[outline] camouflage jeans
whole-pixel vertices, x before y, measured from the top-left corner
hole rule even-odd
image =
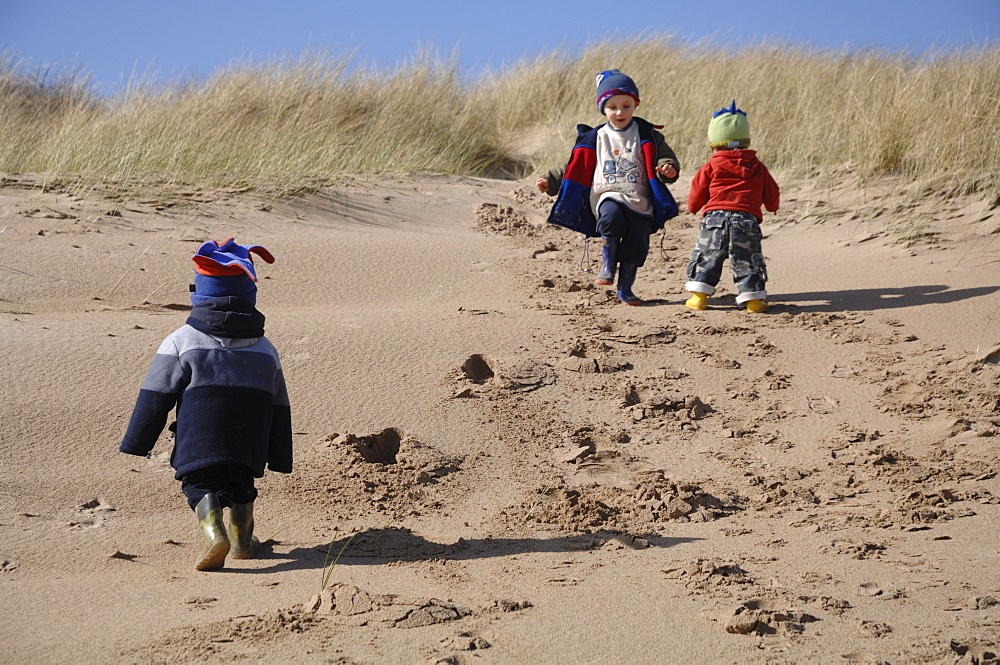
[[[766,267],[761,245],[762,234],[758,218],[747,212],[714,210],[706,213],[701,221],[699,237],[687,270],[688,282],[684,290],[712,295],[721,277],[724,260],[729,259],[738,293],[737,302],[741,303],[754,299],[766,300],[765,284],[767,280]]]

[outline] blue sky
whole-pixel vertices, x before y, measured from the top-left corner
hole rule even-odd
[[[587,44],[606,37],[669,34],[683,40],[709,41],[774,39],[817,48],[907,50],[919,52],[975,46],[995,42],[1000,28],[1000,0],[755,0],[727,3],[687,0],[621,3],[557,0],[417,1],[387,0],[326,1],[286,0],[267,2],[257,0],[0,0],[0,51],[10,51],[33,67],[54,65],[58,70],[81,68],[103,92],[111,92],[134,72],[163,80],[183,75],[202,78],[236,60],[263,60],[284,54],[294,56],[311,47],[339,53],[355,51],[355,61],[390,67],[413,56],[423,47],[433,47],[443,55],[457,54],[462,70],[471,76],[555,49],[574,53]]]

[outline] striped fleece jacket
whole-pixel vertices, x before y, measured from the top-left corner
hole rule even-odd
[[[186,325],[170,334],[160,345],[142,386],[120,449],[124,453],[145,456],[152,450],[172,409],[176,406],[176,435],[171,460],[177,479],[194,470],[217,465],[241,465],[250,469],[257,478],[262,476],[266,466],[273,471],[288,473],[292,471],[292,436],[289,401],[278,353],[263,335],[264,316],[248,301],[232,297],[217,297],[195,306]]]
[[[569,161],[564,170],[550,172],[548,178],[550,194],[555,191],[553,180],[559,179],[557,198],[548,217],[548,222],[582,233],[588,237],[598,237],[595,213],[591,205],[591,192],[597,166],[597,148],[598,134],[606,125],[594,128],[581,124],[577,126],[578,136]],[[656,130],[656,126],[641,118],[633,117],[639,132],[641,156],[650,188],[653,211],[652,234],[663,228],[665,222],[678,215],[678,207],[672,195],[655,171],[657,164],[669,163],[679,170],[679,164],[673,151],[666,143],[661,133]],[[676,181],[676,176],[667,182]]]

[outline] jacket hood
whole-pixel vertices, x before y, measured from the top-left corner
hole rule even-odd
[[[191,314],[187,320],[187,324],[204,333],[218,337],[244,339],[264,336],[264,327],[265,317],[255,307],[253,303],[238,297],[224,296],[206,299],[192,308]]]
[[[756,151],[747,149],[739,149],[737,150],[721,150],[714,152],[710,160],[715,169],[731,173],[740,178],[748,178],[754,175],[760,163],[756,156]]]

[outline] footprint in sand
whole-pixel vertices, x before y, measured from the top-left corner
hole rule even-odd
[[[339,619],[350,624],[367,625],[376,624],[396,628],[417,628],[457,620],[471,613],[470,609],[462,609],[441,600],[412,598],[394,594],[374,595],[351,585],[336,583],[326,588],[308,602],[305,607],[306,611],[335,621]]]
[[[155,473],[175,473],[170,464],[170,459],[172,444],[171,440],[171,445],[167,449],[150,453],[146,458],[146,464],[148,469]]]
[[[466,359],[460,368],[459,372],[462,377],[471,382],[478,385],[484,384],[494,378],[495,374],[494,365],[493,361],[479,354],[473,354]]]
[[[203,596],[193,596],[191,597],[187,597],[183,599],[182,604],[189,606],[188,609],[197,609],[201,610],[208,609],[213,603],[217,602],[218,598]]]
[[[980,364],[987,365],[991,365],[995,366],[1000,365],[1000,347],[997,347],[988,352],[979,360]]]
[[[808,403],[809,409],[816,413],[823,414],[831,413],[838,405],[838,401],[830,397],[824,396],[822,397],[813,397],[808,399]]]
[[[819,621],[817,617],[798,609],[783,604],[777,600],[754,600],[745,603],[736,609],[733,616],[726,622],[725,631],[732,634],[753,635],[781,634],[787,636],[798,635],[804,632],[806,624]]]
[[[456,651],[475,651],[490,648],[491,644],[485,639],[479,636],[475,636],[467,631],[463,631],[454,636],[442,638],[439,642],[445,650]],[[453,662],[452,658],[446,658],[437,662]]]
[[[860,622],[857,631],[857,636],[865,638],[881,638],[893,632],[892,626],[882,622],[863,621]]]
[[[401,431],[394,428],[387,428],[378,433],[359,437],[347,435],[348,441],[353,445],[367,463],[388,465],[397,463],[397,458],[404,435]]]
[[[78,516],[75,519],[69,522],[69,527],[74,530],[91,529],[104,527],[107,521],[113,514],[117,512],[117,508],[106,503],[101,499],[94,499],[78,507],[77,512]]]

